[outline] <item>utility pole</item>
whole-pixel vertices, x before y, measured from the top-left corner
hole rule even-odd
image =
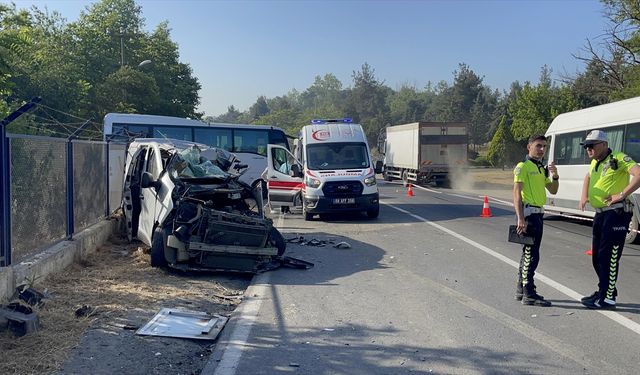
[[[120,40],[121,58],[121,67],[125,66],[124,65],[124,39],[123,41],[124,36],[124,32],[122,28],[120,28]]]

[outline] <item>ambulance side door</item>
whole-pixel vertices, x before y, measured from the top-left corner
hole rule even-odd
[[[284,147],[270,144],[267,147],[267,168],[266,175],[269,201],[277,205],[294,205],[296,198],[300,196],[303,186],[302,164]]]

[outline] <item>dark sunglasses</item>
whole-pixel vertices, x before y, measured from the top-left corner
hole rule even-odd
[[[592,149],[597,145],[602,143],[604,142],[597,142],[599,143],[587,144],[582,147],[586,150],[587,149]]]

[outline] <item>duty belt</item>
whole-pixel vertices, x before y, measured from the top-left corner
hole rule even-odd
[[[615,209],[620,208],[622,208],[626,205],[622,202],[618,202],[609,206],[607,206],[600,208],[595,208],[596,213],[600,213]],[[630,212],[632,211],[628,211],[625,209],[626,212]]]
[[[544,213],[544,209],[543,207],[535,206],[527,204],[524,204],[524,216],[526,217],[532,214],[542,214]]]

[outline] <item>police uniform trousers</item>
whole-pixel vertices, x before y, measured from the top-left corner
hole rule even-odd
[[[629,224],[632,216],[632,212],[624,212],[623,208],[619,208],[597,213],[594,218],[592,233],[592,263],[599,280],[598,286],[600,298],[606,298],[614,300],[617,295],[616,284],[619,267],[619,261],[621,257]]]
[[[534,281],[534,274],[539,262],[540,256],[539,252],[543,233],[543,213],[534,213],[525,217],[526,227],[526,234],[534,237],[534,245],[523,245],[522,254],[520,261],[518,279],[518,286],[522,285],[525,292],[533,292],[535,288]]]

